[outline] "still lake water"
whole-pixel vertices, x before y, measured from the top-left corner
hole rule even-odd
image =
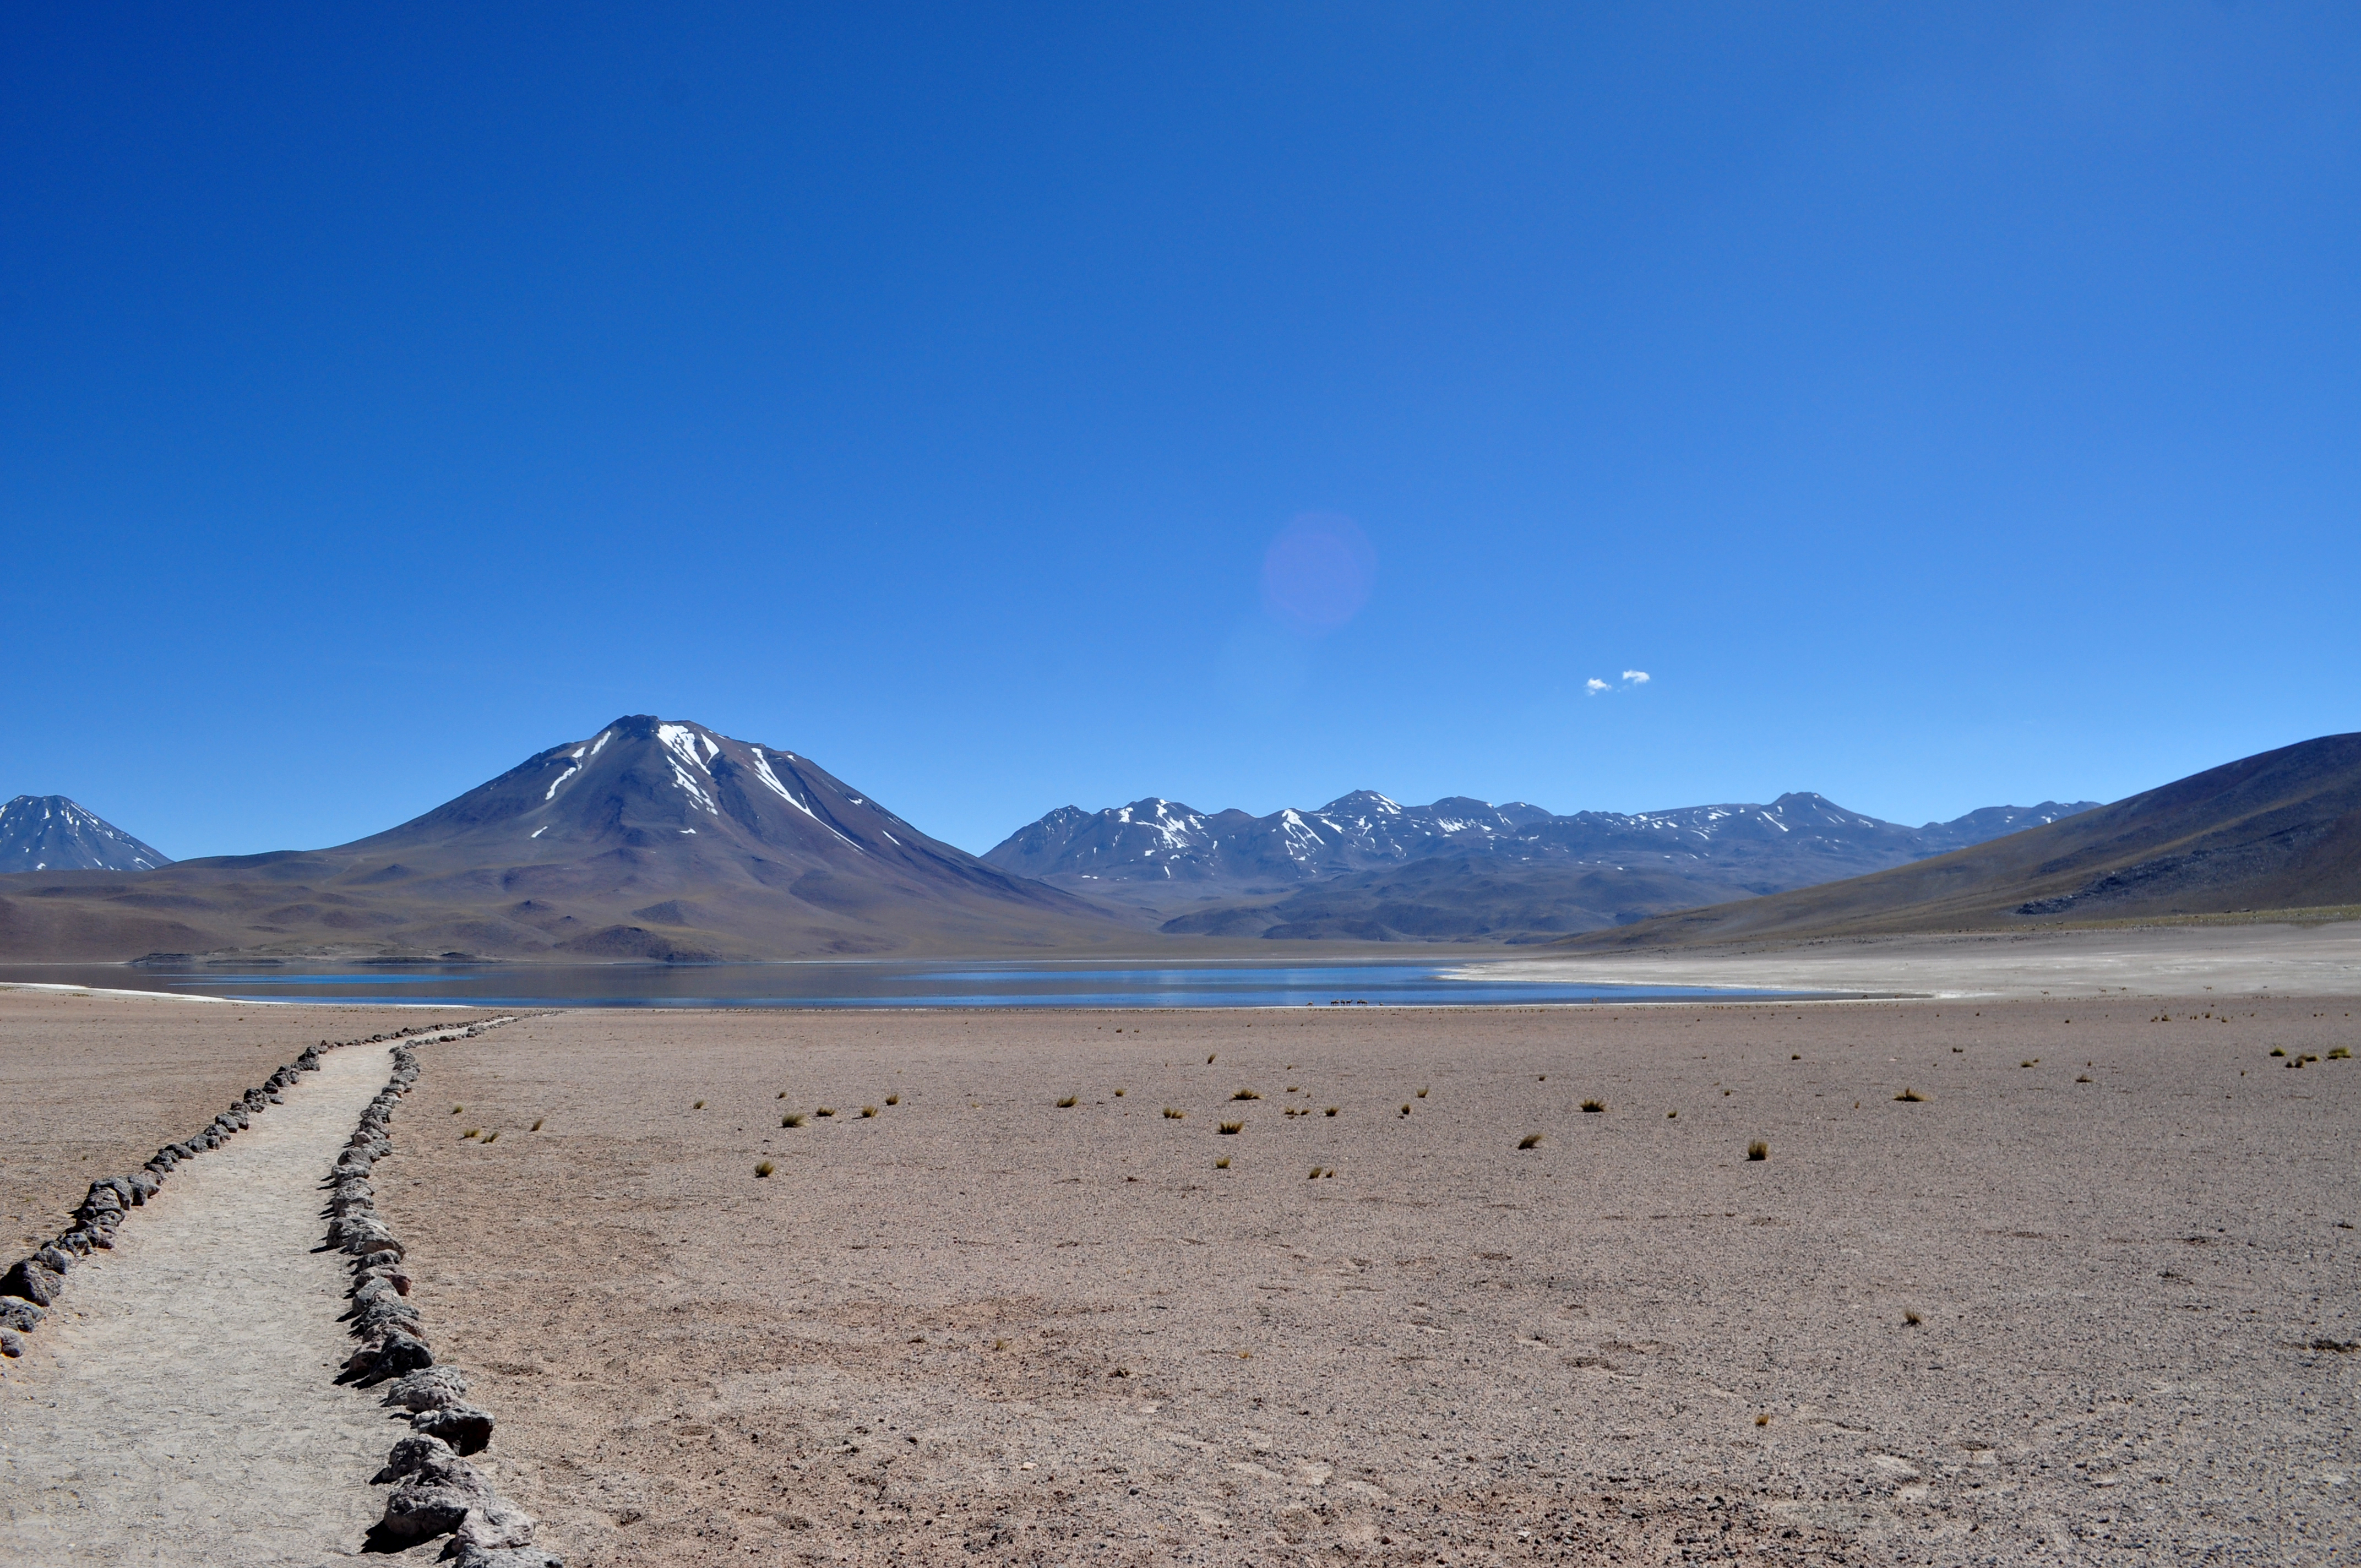
[[[186,993],[244,1001],[368,1003],[449,1003],[501,1008],[606,1006],[822,1008],[999,1007],[1164,1008],[1294,1006],[1344,1004],[1435,1006],[1568,1004],[1801,997],[1809,993],[1494,979],[1484,964],[1383,961],[1315,966],[1242,963],[1173,964],[829,961],[699,965],[471,963],[335,966],[312,963],[221,965],[170,970],[104,965],[0,966],[0,980]]]

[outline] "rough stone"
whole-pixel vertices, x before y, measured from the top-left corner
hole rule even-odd
[[[465,1374],[455,1366],[438,1365],[405,1376],[389,1387],[383,1401],[387,1406],[419,1412],[461,1402],[469,1387]]]
[[[38,1249],[32,1255],[32,1260],[60,1276],[69,1273],[78,1255],[66,1247],[51,1243]]]
[[[414,1413],[411,1420],[414,1431],[442,1439],[460,1454],[472,1454],[482,1451],[490,1442],[495,1420],[490,1413],[477,1407],[456,1402]]]
[[[434,1365],[431,1349],[422,1339],[397,1328],[362,1346],[346,1364],[346,1373],[358,1381],[374,1382]]]
[[[44,1308],[53,1304],[63,1288],[62,1277],[31,1259],[21,1259],[10,1268],[5,1277],[0,1277],[0,1295],[20,1298]]]
[[[16,1332],[9,1329],[0,1328],[0,1356],[15,1358],[22,1355],[24,1347],[23,1342]]]
[[[443,1560],[456,1568],[564,1568],[562,1559],[542,1548],[532,1546],[500,1549],[488,1549],[468,1541],[455,1542],[455,1549],[445,1553]]]
[[[384,1485],[401,1480],[429,1464],[456,1458],[452,1449],[437,1436],[416,1434],[400,1440],[392,1448],[387,1464],[372,1477],[372,1484]]]
[[[428,1461],[404,1477],[388,1500],[385,1514],[376,1532],[384,1543],[401,1548],[448,1532],[457,1536],[461,1543],[491,1550],[529,1545],[534,1526],[531,1519],[499,1495],[481,1473],[464,1460],[453,1458]]]
[[[47,1314],[41,1307],[22,1297],[0,1297],[0,1326],[19,1332],[29,1332],[39,1324]]]

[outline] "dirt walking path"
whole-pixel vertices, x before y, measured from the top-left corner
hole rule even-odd
[[[338,1322],[347,1276],[323,1245],[321,1177],[390,1069],[382,1047],[337,1049],[225,1147],[182,1165],[159,1194],[123,1224],[115,1246],[74,1268],[66,1295],[0,1384],[0,1563],[28,1568],[62,1564],[313,1564],[355,1553],[384,1499],[368,1482],[397,1432],[371,1396],[332,1382],[351,1347]]]

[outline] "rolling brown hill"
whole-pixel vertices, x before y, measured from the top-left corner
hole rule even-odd
[[[1768,896],[1675,913],[1553,943],[1555,948],[1591,951],[1748,941],[1785,941],[1856,935],[2022,928],[2090,921],[2361,904],[2361,733],[2314,740],[2232,762],[2066,819],[1892,870]]]
[[[124,960],[155,953],[681,960],[1080,950],[1137,938],[1126,926],[1066,893],[998,869],[927,835],[794,752],[725,738],[701,726],[633,715],[583,740],[547,749],[492,781],[393,829],[334,849],[185,861],[144,872],[88,871],[0,876],[0,961]]]

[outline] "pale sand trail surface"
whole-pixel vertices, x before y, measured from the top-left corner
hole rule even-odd
[[[0,1562],[17,1568],[66,1564],[313,1564],[355,1552],[384,1501],[368,1481],[397,1432],[369,1394],[333,1383],[350,1345],[338,1321],[348,1280],[336,1255],[322,1252],[321,1178],[390,1069],[385,1047],[357,1046],[335,1051],[225,1146],[181,1164],[157,1196],[125,1220],[115,1249],[80,1263],[69,1277],[66,1293],[0,1383]]]
[[[2124,995],[2138,998],[2202,998],[2205,993],[2361,997],[2361,919],[2313,925],[2210,925],[2040,932],[1834,938],[1790,946],[1722,947],[1524,958],[1464,965],[1469,975],[1483,979],[1908,994],[1957,999]]]

